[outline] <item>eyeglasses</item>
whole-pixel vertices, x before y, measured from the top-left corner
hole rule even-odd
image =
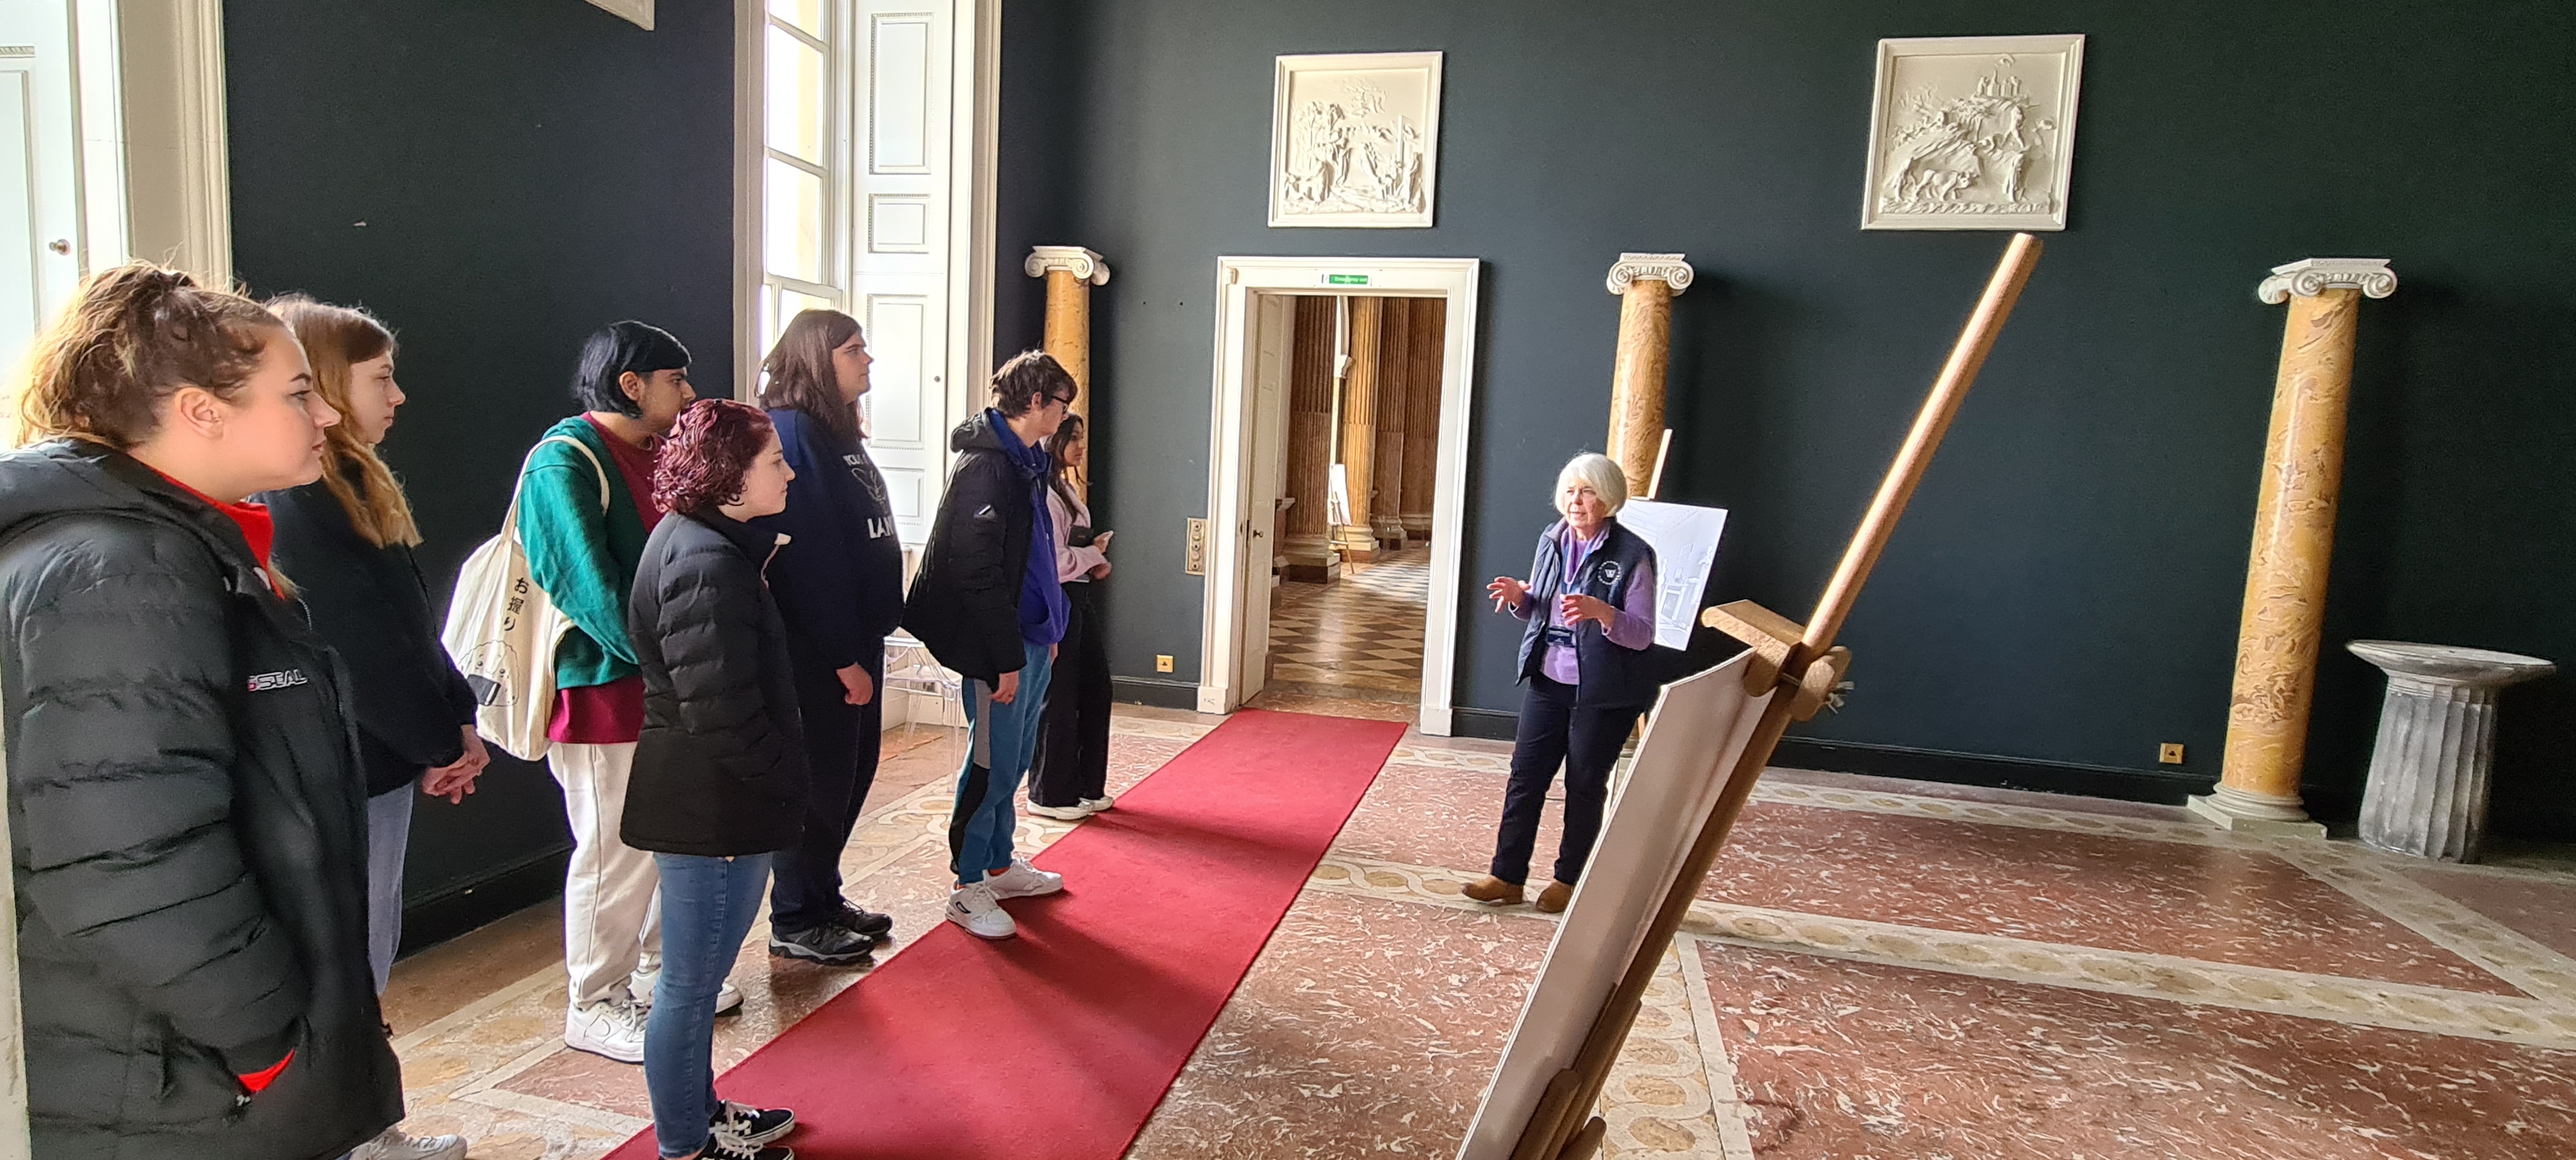
[[[1073,394],[1059,395],[1049,394],[1048,399],[1049,404],[1059,405],[1069,408],[1076,398]]]

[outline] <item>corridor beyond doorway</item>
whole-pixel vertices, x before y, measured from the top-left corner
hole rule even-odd
[[[1269,689],[1287,693],[1411,704],[1418,698],[1422,673],[1423,621],[1428,598],[1430,549],[1425,544],[1382,554],[1371,563],[1346,565],[1336,580],[1328,583],[1285,581],[1275,591],[1271,620]]]

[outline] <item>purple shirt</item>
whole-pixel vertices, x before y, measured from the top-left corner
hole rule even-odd
[[[1657,587],[1652,563],[1635,568],[1614,603],[1616,611],[1604,634],[1612,644],[1632,650],[1643,650],[1653,642]],[[1570,525],[1562,525],[1559,534],[1560,555],[1565,561],[1564,573],[1559,582],[1560,597],[1577,580],[1590,554],[1606,540],[1607,524],[1589,538],[1578,540]],[[1580,677],[1577,650],[1573,647],[1542,644],[1541,675],[1565,685],[1578,685]],[[1526,596],[1512,612],[1523,621],[1539,612],[1535,593]],[[1571,627],[1574,622],[1559,609],[1549,611],[1551,627]]]

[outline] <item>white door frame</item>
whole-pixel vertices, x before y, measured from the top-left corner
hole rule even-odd
[[[1446,304],[1428,601],[1417,726],[1426,734],[1450,735],[1455,684],[1455,639],[1461,600],[1461,539],[1480,263],[1476,258],[1221,257],[1218,262],[1209,504],[1210,543],[1197,706],[1200,713],[1229,713],[1244,700],[1237,674],[1248,602],[1243,561],[1256,517],[1267,535],[1271,514],[1249,512],[1254,428],[1250,409],[1255,295],[1361,295],[1441,298]]]

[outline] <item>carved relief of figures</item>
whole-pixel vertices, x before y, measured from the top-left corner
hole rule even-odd
[[[1273,133],[1272,226],[1330,226],[1425,227],[1432,223],[1441,57],[1437,52],[1279,57]]]
[[[2080,35],[1959,39],[1882,40],[1862,227],[1932,229],[2064,229],[2082,42]]]

